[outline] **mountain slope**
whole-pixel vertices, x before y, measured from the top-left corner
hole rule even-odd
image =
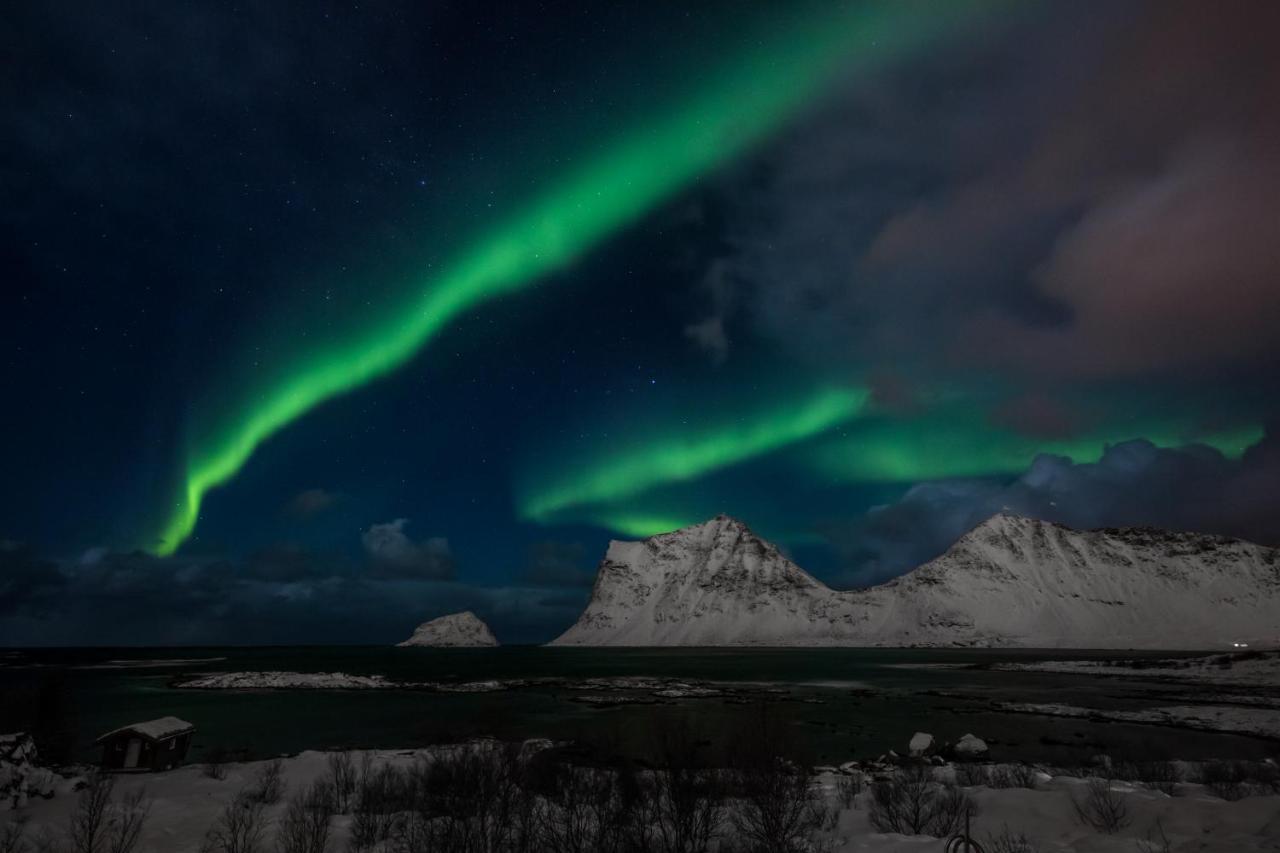
[[[1005,646],[1083,648],[1218,648],[1236,641],[1273,645],[1280,636],[1280,557],[1276,550],[1221,537],[1136,529],[1077,531],[1047,522],[998,514],[964,536],[942,556],[893,581],[863,591],[834,591],[806,573],[738,521],[724,517],[638,542],[612,542],[599,568],[592,598],[581,618],[552,645],[620,645]]]
[[[470,611],[466,611],[436,618],[418,626],[411,637],[396,645],[401,647],[418,646],[449,647],[490,647],[499,645],[487,625]]]

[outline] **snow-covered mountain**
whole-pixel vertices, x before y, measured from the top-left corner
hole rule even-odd
[[[470,611],[465,611],[439,617],[419,625],[409,639],[397,644],[401,647],[418,646],[451,647],[490,647],[499,645],[488,626]]]
[[[705,645],[846,646],[946,646],[1213,649],[1244,641],[1256,646],[1280,644],[1280,551],[1225,537],[1128,528],[1078,531],[1048,522],[1002,514],[984,521],[938,558],[892,581],[864,590],[836,592],[805,572],[740,522],[727,516],[637,542],[612,542],[598,570],[591,600],[579,620],[552,645],[688,646]]]

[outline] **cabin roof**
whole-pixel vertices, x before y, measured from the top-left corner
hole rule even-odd
[[[126,725],[108,732],[97,738],[96,742],[101,742],[121,733],[134,733],[153,740],[160,740],[194,730],[194,725],[177,717],[166,716],[157,719]]]

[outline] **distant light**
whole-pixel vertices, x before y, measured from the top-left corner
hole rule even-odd
[[[1249,647],[1249,644],[1245,642],[1233,642],[1232,645],[1235,648],[1239,648],[1241,649]]]

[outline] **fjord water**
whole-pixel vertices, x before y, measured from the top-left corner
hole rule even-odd
[[[81,754],[91,757],[93,737],[121,724],[166,715],[180,716],[198,726],[192,759],[215,747],[254,757],[312,749],[358,747],[411,748],[465,737],[548,738],[585,744],[589,752],[645,756],[654,732],[670,721],[685,720],[710,741],[725,741],[763,707],[782,719],[815,763],[835,763],[904,749],[913,731],[922,730],[949,741],[971,731],[989,741],[994,759],[1081,763],[1100,753],[1129,757],[1254,757],[1276,751],[1273,743],[1254,738],[1163,727],[1010,713],[993,706],[1000,702],[1058,703],[1098,708],[1145,708],[1168,702],[1168,686],[1126,679],[986,670],[984,664],[1015,660],[1122,656],[1117,653],[907,649],[605,649],[517,646],[492,649],[336,647],[61,649],[8,652],[0,660],[0,689],[8,696],[28,695],[52,683],[63,693]],[[183,674],[270,670],[381,675],[396,681],[454,682],[521,679],[565,680],[485,693],[440,693],[423,690],[189,690],[171,686]],[[584,693],[568,686],[574,679],[644,676],[729,684],[742,692],[729,696],[598,707],[577,702]]]

